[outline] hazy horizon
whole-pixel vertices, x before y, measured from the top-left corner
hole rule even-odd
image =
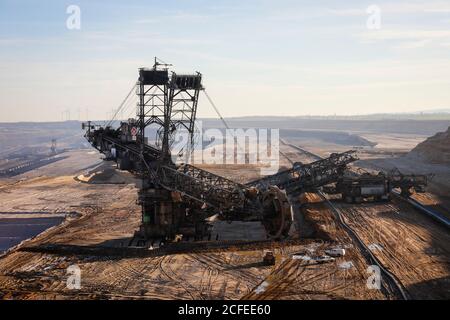
[[[0,122],[108,119],[137,80],[137,68],[152,65],[154,56],[174,65],[172,69],[180,73],[199,71],[204,75],[204,85],[225,118],[260,116],[361,116],[373,114],[425,113],[437,109],[450,109],[450,27],[450,3],[446,1],[347,1],[341,4],[334,1],[317,1],[312,3],[291,0],[279,1],[171,1],[163,2],[137,0],[124,3],[116,0],[106,2],[81,0],[76,2],[43,0],[39,2],[5,0],[0,5]],[[216,114],[204,96],[200,96],[198,118],[215,118]],[[73,25],[73,4],[80,10],[79,27]],[[134,114],[132,103],[127,111]]]
[[[240,116],[236,116],[224,117],[224,121],[246,119],[252,119],[259,120],[267,118],[278,119],[294,118],[305,119],[312,119],[349,120],[389,120],[427,120],[446,121],[450,121],[450,109],[444,109],[433,111],[433,110],[421,112],[389,113],[360,114],[354,115],[339,115],[335,114],[325,115],[266,115]],[[21,122],[40,123],[49,123],[53,122],[57,123],[70,122],[87,122],[83,119],[72,118],[63,120],[59,119],[38,121],[25,121],[27,120],[19,121],[0,121],[0,123],[17,123]],[[197,120],[202,120],[221,121],[218,116],[211,116],[207,117],[197,117]],[[108,121],[111,119],[88,119],[94,123]],[[127,120],[126,118],[115,117],[114,123]]]

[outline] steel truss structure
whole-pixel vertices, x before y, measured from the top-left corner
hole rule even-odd
[[[95,126],[89,122],[82,127],[86,130],[85,138],[98,150],[106,156],[105,160],[112,160],[117,162],[119,169],[131,171],[143,179],[138,198],[142,208],[142,223],[137,236],[143,239],[162,238],[173,239],[179,235],[201,237],[208,233],[208,224],[205,219],[216,214],[220,220],[261,221],[269,238],[279,239],[287,236],[292,222],[292,215],[287,194],[295,194],[336,181],[342,174],[348,164],[357,159],[354,151],[337,154],[333,154],[328,158],[306,165],[296,165],[290,169],[245,185],[241,184],[188,164],[176,165],[171,158],[171,147],[176,130],[185,130],[190,135],[189,144],[192,146],[199,93],[203,89],[201,73],[184,75],[173,72],[169,75],[168,65],[159,63],[156,59],[152,69],[139,68],[139,78],[136,86],[139,100],[137,119],[131,119],[127,122],[122,122],[119,128]],[[151,146],[146,135],[146,129],[150,126],[156,126],[159,143],[155,146]]]
[[[291,195],[297,195],[303,192],[317,188],[337,181],[343,174],[347,167],[347,165],[359,159],[358,158],[354,149],[343,153],[334,153],[330,155],[330,157],[307,164],[295,164],[292,168],[268,177],[250,182],[245,186],[258,188],[262,191],[272,185],[278,186],[281,189],[286,190],[287,193]]]

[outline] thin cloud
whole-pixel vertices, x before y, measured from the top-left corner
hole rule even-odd
[[[450,39],[450,30],[419,30],[415,29],[409,30],[381,29],[383,30],[375,30],[361,33],[357,35],[361,43],[368,44],[372,44],[378,42],[387,42],[393,49],[416,49],[431,45],[435,45],[442,46],[443,43],[449,43]]]
[[[413,49],[420,48],[424,47],[432,42],[432,40],[430,39],[426,39],[422,40],[414,41],[400,43],[400,44],[395,47],[398,49]]]
[[[216,19],[220,17],[224,17],[229,16],[224,14],[198,14],[186,12],[178,12],[176,13],[158,16],[158,18],[146,18],[134,20],[134,24],[152,24],[165,22],[170,21],[175,21],[179,23],[198,23]]]
[[[382,14],[401,14],[428,13],[432,14],[443,13],[450,13],[450,3],[442,1],[424,1],[422,2],[411,2],[389,3],[375,3],[381,10]],[[362,7],[358,7],[339,9],[329,9],[328,12],[329,14],[339,16],[354,16],[367,15],[366,8],[367,10],[367,6],[360,5]]]
[[[417,39],[421,40],[426,39],[435,39],[450,38],[450,30],[417,30],[419,29],[411,30],[404,30],[384,29],[380,29],[382,30],[377,30],[363,33],[361,36],[367,40],[394,40]]]

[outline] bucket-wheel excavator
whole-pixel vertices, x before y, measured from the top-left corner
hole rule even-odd
[[[144,240],[157,238],[168,240],[177,239],[181,236],[202,239],[211,235],[207,218],[215,216],[219,219],[230,221],[261,221],[265,228],[267,237],[271,239],[282,239],[288,235],[292,221],[291,207],[286,192],[297,192],[305,188],[322,185],[334,181],[347,164],[356,159],[352,152],[341,154],[334,154],[329,158],[304,166],[295,166],[290,169],[245,185],[230,180],[189,164],[176,164],[172,157],[171,152],[177,130],[182,130],[188,134],[186,150],[191,149],[195,139],[195,123],[199,94],[203,89],[201,73],[185,74],[169,73],[169,65],[161,63],[156,59],[153,68],[139,68],[139,77],[135,87],[138,100],[137,107],[137,117],[121,123],[117,129],[108,124],[101,126],[88,122],[83,124],[86,138],[92,146],[105,155],[105,160],[116,161],[119,169],[131,171],[141,179],[138,198],[142,209],[142,223],[135,236]],[[149,132],[157,133],[153,144],[149,140]]]

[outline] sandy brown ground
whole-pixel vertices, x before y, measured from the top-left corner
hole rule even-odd
[[[409,204],[394,198],[390,203],[366,203],[355,205],[351,205],[338,201],[334,202],[343,214],[345,222],[349,225],[380,260],[401,282],[411,297],[415,299],[450,299],[450,234],[446,228],[436,223],[428,217],[412,208]]]
[[[324,249],[335,247],[345,248],[346,252],[345,256],[339,257],[334,261],[321,264],[311,263],[311,261],[300,259],[287,259],[277,268],[257,287],[244,297],[250,299],[292,299],[296,300],[323,299],[390,299],[395,297],[392,293],[368,289],[366,285],[368,263],[359,250],[353,243],[351,239],[342,228],[338,225],[332,212],[317,195],[308,193],[302,197],[302,213],[305,217],[306,222],[314,229],[313,238],[316,240],[297,254],[309,257],[314,257],[324,255]]]
[[[389,203],[383,203],[345,204],[340,201],[334,202],[341,210],[347,223],[354,229],[364,242],[390,271],[398,278],[412,298],[421,299],[448,299],[450,295],[450,234],[446,228],[440,225],[401,200],[395,199]],[[412,195],[413,198],[445,216],[450,217],[449,197],[450,193],[450,170],[447,166],[425,163],[414,157],[388,156],[381,154],[366,154],[363,150],[359,156],[364,160],[356,162],[355,167],[363,167],[368,169],[389,170],[395,167],[406,173],[435,173],[426,193]],[[388,141],[385,145],[380,145],[380,149],[390,147],[385,152],[396,149],[408,151],[417,137],[396,137],[397,142]],[[330,221],[326,221],[316,232],[321,235],[329,235],[328,229],[334,224]],[[383,142],[385,137],[373,135],[371,139],[378,138]],[[405,144],[404,138],[408,139]]]
[[[54,212],[76,211],[82,216],[68,220],[62,225],[52,228],[12,250],[0,259],[0,296],[5,299],[88,299],[92,298],[111,299],[133,298],[158,299],[230,299],[252,298],[281,299],[331,299],[340,298],[360,299],[387,298],[384,294],[366,288],[366,264],[356,249],[349,249],[349,255],[332,262],[321,264],[307,264],[302,260],[292,258],[292,254],[302,252],[321,254],[323,250],[336,244],[348,244],[348,239],[337,239],[336,243],[318,238],[301,240],[290,244],[269,244],[260,246],[202,251],[197,250],[174,254],[157,254],[140,257],[128,255],[126,249],[120,257],[110,255],[101,248],[126,246],[129,239],[137,229],[140,221],[140,210],[136,203],[136,191],[134,183],[116,184],[90,184],[77,181],[73,177],[83,173],[89,175],[91,169],[85,169],[70,175],[50,177],[31,175],[19,182],[2,185],[1,211],[19,212],[43,210]],[[76,264],[81,268],[82,286],[80,290],[71,290],[66,287],[67,276],[66,267]],[[276,266],[265,266],[260,263],[266,250],[273,250],[277,258]],[[41,249],[50,246],[57,247],[69,246],[73,251],[50,254]],[[79,253],[78,249],[87,246],[99,248],[94,254]],[[343,269],[340,264],[350,259],[355,265]],[[76,160],[72,156],[68,164],[72,169]],[[85,163],[82,167],[91,167]],[[238,174],[242,175],[242,171],[238,169]],[[39,252],[30,252],[30,248]]]
[[[125,248],[120,256],[112,255],[104,248],[126,246],[140,222],[140,209],[136,204],[136,189],[133,180],[126,176],[127,183],[116,184],[84,183],[75,180],[74,176],[90,173],[97,163],[98,157],[76,165],[78,159],[75,154],[67,160],[70,174],[59,176],[45,175],[47,169],[42,167],[40,174],[32,173],[18,182],[9,181],[0,188],[2,211],[21,212],[42,210],[56,212],[76,211],[82,215],[49,230],[11,251],[0,259],[0,296],[4,299],[121,299],[126,298],[149,299],[388,299],[398,298],[390,292],[367,289],[366,284],[368,263],[358,248],[338,224],[329,208],[314,195],[307,196],[301,209],[296,211],[296,217],[302,214],[306,222],[304,227],[312,230],[310,239],[299,239],[295,243],[259,245],[252,247],[205,250],[200,249],[171,254],[157,253],[137,257]],[[448,277],[448,248],[439,241],[449,239],[442,235],[437,240],[433,233],[440,227],[417,226],[411,222],[415,227],[385,223],[383,211],[375,213],[369,222],[375,225],[381,219],[379,226],[386,233],[408,235],[413,238],[386,251],[393,255],[401,253],[395,263],[399,265],[406,259],[405,284],[410,288],[422,286],[424,294],[417,297],[448,298],[446,282],[437,282],[438,289],[429,285],[421,286],[428,281]],[[293,258],[293,254],[313,257],[322,255],[324,250],[335,246],[344,247],[348,251],[344,257],[339,257],[334,261],[321,264]],[[68,276],[65,269],[72,264],[80,267],[82,277],[80,290],[71,290],[66,287]],[[242,167],[237,168],[227,167],[216,170],[231,176],[238,176],[243,180],[252,178],[257,170],[244,171]],[[261,260],[266,250],[273,250],[277,258],[276,266],[262,266]],[[49,244],[58,247],[70,246],[71,250],[49,253],[44,250]],[[373,228],[372,224],[364,224],[355,218],[355,228]],[[78,250],[87,246],[98,249],[89,254]],[[295,161],[307,161],[298,152]],[[64,171],[64,160],[59,162],[60,170]],[[283,151],[295,154],[295,150],[283,149]],[[415,245],[410,248],[410,240]],[[421,260],[427,263],[414,263]]]

